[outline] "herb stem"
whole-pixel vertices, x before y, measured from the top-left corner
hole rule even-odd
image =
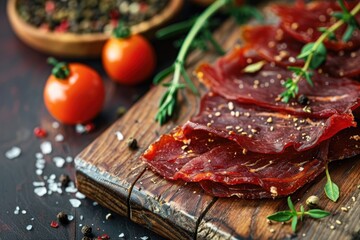
[[[312,51],[311,52],[308,56],[300,74],[296,75],[296,76],[293,81],[296,85],[301,79],[301,78],[306,71],[308,71],[311,61],[313,57],[314,53],[329,35],[334,32],[346,22],[342,19],[340,19],[331,26],[325,31],[322,34],[315,42],[313,46],[310,51]],[[352,10],[350,13],[353,16],[357,14],[360,10],[360,3],[358,3]]]
[[[159,109],[156,116],[156,120],[158,120],[162,125],[166,120],[167,118],[171,116],[176,105],[174,100],[177,96],[177,92],[179,89],[181,75],[186,59],[186,58],[191,46],[191,44],[194,40],[203,27],[207,24],[208,19],[214,14],[222,7],[231,2],[231,0],[217,0],[211,5],[199,16],[186,37],[181,47],[178,55],[174,63],[174,74],[171,82],[166,93],[166,98],[162,101],[161,101]]]

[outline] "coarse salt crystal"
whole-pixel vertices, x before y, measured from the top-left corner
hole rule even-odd
[[[26,210],[22,210],[21,212],[24,216],[27,212]]]
[[[69,201],[72,206],[72,207],[76,208],[80,207],[81,203],[81,201],[77,199],[69,199]]]
[[[68,156],[67,158],[66,156],[66,161],[67,163],[71,163],[73,160],[74,159],[70,156]]]
[[[20,156],[21,152],[21,149],[18,147],[15,146],[13,147],[7,151],[6,152],[5,154],[6,158],[10,159],[11,160],[16,158]]]
[[[54,164],[55,162],[56,167],[61,168],[63,167],[65,163],[65,159],[61,157],[54,157],[53,160]]]
[[[78,191],[75,195],[76,198],[80,199],[84,199],[87,197],[85,195],[79,192]]]
[[[48,141],[44,141],[46,142],[42,142],[40,145],[40,147],[42,154],[46,155],[51,153],[52,151],[52,146],[50,142]]]
[[[35,157],[38,159],[42,159],[43,158],[43,154],[42,154],[38,152],[38,153],[35,154]]]
[[[52,124],[52,127],[56,129],[59,128],[60,125],[59,122],[54,121]]]
[[[36,169],[36,175],[38,175],[38,176],[43,174],[43,170],[41,169]]]
[[[94,203],[91,205],[96,206],[98,205],[98,202],[92,202]]]
[[[84,218],[84,216],[82,215],[80,215],[80,220],[83,220]]]
[[[68,220],[71,221],[75,218],[74,217],[73,215],[68,215]]]
[[[73,182],[69,182],[69,183],[68,187],[65,188],[65,192],[70,193],[76,193],[78,190],[75,186]]]
[[[27,231],[31,231],[33,228],[33,226],[31,225],[27,225],[26,228]]]
[[[47,192],[47,191],[46,187],[39,187],[34,189],[35,194],[36,194],[41,197],[45,195]]]
[[[116,131],[115,134],[118,140],[121,141],[125,138],[124,137],[123,135],[120,131]]]
[[[81,124],[77,124],[75,127],[75,130],[76,132],[81,134],[86,132],[86,130],[85,126]]]
[[[64,136],[61,134],[57,134],[55,137],[55,141],[58,142],[62,142],[64,140]]]
[[[149,239],[149,237],[145,236],[141,237],[140,238],[140,239],[145,240]]]
[[[45,186],[45,182],[38,182],[34,181],[33,184],[34,188],[35,187]]]
[[[125,236],[124,233],[122,233],[118,235],[120,236],[118,237],[123,238]]]

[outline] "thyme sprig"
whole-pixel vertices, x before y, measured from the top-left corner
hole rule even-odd
[[[304,209],[303,205],[300,206],[300,211],[296,210],[290,196],[287,199],[288,207],[289,205],[289,210],[281,211],[280,211],[268,216],[267,219],[274,221],[281,222],[286,222],[291,220],[291,226],[294,233],[296,232],[297,225],[299,216],[301,221],[302,221],[304,216],[308,216],[312,218],[319,219],[326,217],[330,215],[330,212],[325,211],[320,209],[313,209],[306,211]]]
[[[217,41],[213,38],[210,27],[214,23],[209,19],[224,6],[228,7],[229,13],[234,16],[238,23],[242,23],[253,17],[261,19],[260,14],[256,8],[248,6],[244,6],[238,7],[233,0],[217,0],[212,4],[201,14],[197,17],[195,21],[191,20],[168,28],[157,33],[162,38],[175,34],[186,32],[187,28],[191,27],[183,42],[181,42],[181,46],[177,58],[173,64],[156,75],[154,79],[154,84],[160,84],[165,78],[171,74],[174,74],[170,82],[164,83],[162,85],[167,88],[160,101],[159,108],[155,118],[161,125],[163,124],[173,116],[177,105],[177,99],[178,91],[186,87],[190,88],[194,94],[198,95],[198,91],[186,71],[185,66],[186,58],[191,49],[198,48],[203,50],[207,50],[207,43],[210,43],[219,54],[224,54],[225,52]],[[181,83],[182,77],[185,81],[185,84]]]
[[[305,60],[303,67],[288,67],[296,75],[292,78],[288,78],[283,85],[285,87],[285,91],[280,94],[281,100],[287,104],[290,100],[290,99],[295,98],[299,91],[299,82],[304,78],[313,87],[313,82],[311,78],[313,74],[313,70],[317,69],[321,65],[325,62],[326,58],[327,52],[326,48],[323,42],[327,39],[332,40],[336,40],[335,35],[335,31],[341,27],[342,25],[347,24],[347,29],[342,37],[342,41],[346,42],[350,39],[354,31],[358,28],[360,28],[354,16],[360,11],[360,2],[353,8],[351,12],[348,11],[345,6],[343,0],[338,0],[339,4],[342,9],[342,12],[336,12],[332,15],[338,19],[335,23],[328,28],[319,28],[318,30],[322,33],[318,39],[314,42],[311,42],[303,46],[301,53],[296,57]]]

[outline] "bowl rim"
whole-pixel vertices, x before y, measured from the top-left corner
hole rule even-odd
[[[16,24],[21,25],[23,31],[31,34],[41,38],[46,38],[69,43],[74,42],[82,42],[103,41],[107,40],[112,34],[100,33],[60,33],[49,31],[49,32],[41,30],[32,25],[28,23],[23,19],[19,15],[16,8],[16,4],[17,0],[8,0],[7,7],[8,14],[10,21]],[[184,0],[169,0],[168,4],[157,14],[147,20],[132,26],[131,29],[132,34],[141,34],[153,28],[157,27],[161,25],[168,20],[172,18],[173,15],[181,9]]]

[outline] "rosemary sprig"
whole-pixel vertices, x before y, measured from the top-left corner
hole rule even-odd
[[[233,0],[217,0],[207,8],[202,14],[197,17],[195,21],[191,19],[182,23],[170,26],[157,33],[158,37],[163,38],[176,34],[185,32],[191,25],[191,28],[184,40],[180,41],[181,45],[178,56],[173,64],[156,75],[154,79],[154,84],[160,84],[169,74],[174,73],[171,81],[162,85],[168,88],[167,89],[160,101],[159,108],[155,118],[161,125],[163,124],[172,117],[177,106],[177,95],[178,91],[186,86],[190,88],[194,94],[198,94],[198,91],[185,70],[185,60],[190,50],[194,48],[199,48],[202,50],[207,50],[207,43],[211,44],[219,54],[224,54],[225,52],[219,43],[214,39],[209,27],[214,26],[214,21],[210,21],[210,19],[217,11],[227,5],[230,14],[233,15],[238,23],[243,23],[253,17],[258,19],[262,19],[261,15],[255,7],[245,6],[238,7]],[[181,77],[185,80],[186,85],[180,83]]]
[[[318,39],[314,42],[309,43],[304,46],[301,51],[297,58],[306,60],[303,67],[289,67],[290,70],[293,71],[295,76],[286,80],[284,84],[285,90],[280,96],[282,101],[288,103],[290,99],[295,98],[299,91],[299,87],[298,85],[302,78],[305,78],[308,83],[313,87],[313,83],[311,77],[313,73],[312,71],[314,70],[324,63],[326,59],[327,51],[325,46],[323,42],[327,39],[334,40],[335,38],[335,31],[344,24],[348,24],[347,29],[342,37],[342,41],[346,42],[350,39],[352,35],[356,28],[360,28],[354,16],[360,11],[360,2],[353,8],[351,12],[348,11],[345,6],[343,0],[338,0],[339,3],[342,9],[342,12],[337,12],[333,14],[335,18],[340,19],[328,28],[321,28],[318,30],[322,33]]]
[[[180,84],[180,79],[182,75],[186,82],[194,93],[197,94],[199,93],[187,74],[184,67],[184,63],[192,42],[211,16],[217,12],[220,8],[224,6],[230,2],[230,0],[217,0],[211,5],[199,16],[186,37],[181,47],[178,55],[173,65],[159,73],[155,78],[154,83],[159,84],[165,77],[173,72],[173,76],[172,80],[164,85],[167,89],[160,101],[160,105],[157,113],[155,118],[161,125],[165,123],[170,117],[172,117],[177,106],[177,94],[180,89],[184,88],[184,84]]]
[[[291,220],[291,226],[294,233],[296,232],[297,225],[299,216],[301,221],[302,221],[304,216],[308,216],[312,218],[318,219],[326,217],[330,215],[330,212],[325,211],[320,209],[313,209],[306,211],[305,211],[303,206],[301,204],[300,209],[300,211],[297,211],[294,206],[294,205],[291,200],[290,195],[287,200],[288,206],[289,206],[289,210],[284,211],[280,211],[268,216],[267,219],[274,221],[281,222],[286,222]]]

